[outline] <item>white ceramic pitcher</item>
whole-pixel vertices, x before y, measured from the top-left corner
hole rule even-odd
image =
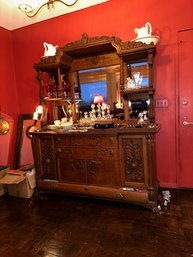
[[[137,38],[141,38],[149,36],[151,36],[152,32],[152,27],[150,23],[151,22],[147,22],[144,27],[139,28],[135,28],[134,31],[137,35]]]
[[[54,56],[56,53],[56,47],[51,44],[49,44],[45,42],[44,42],[43,46],[44,44],[44,56]]]

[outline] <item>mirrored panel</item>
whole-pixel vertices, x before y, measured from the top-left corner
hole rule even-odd
[[[144,120],[148,120],[149,109],[149,105],[150,101],[149,99],[145,100],[146,99],[137,99],[135,100],[130,100],[128,104],[129,108],[129,118],[132,119],[139,119],[140,116],[143,117]]]
[[[75,90],[75,98],[78,98],[80,96],[81,100],[79,109],[84,112],[91,110],[91,104],[105,103],[109,105],[112,111],[115,103],[120,102],[120,65],[114,65],[114,66],[102,67],[101,68],[82,70],[77,72]],[[77,94],[76,88],[79,88],[80,93]]]
[[[149,66],[147,62],[139,62],[135,63],[131,63],[127,64],[127,74],[126,89],[138,89],[142,88],[149,87]]]

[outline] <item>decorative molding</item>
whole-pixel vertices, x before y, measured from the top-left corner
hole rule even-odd
[[[74,159],[72,161],[72,168],[75,172],[76,171],[84,170],[84,160],[80,160]]]
[[[141,138],[124,138],[124,140],[122,140],[123,151],[124,157],[125,180],[129,182],[136,182],[143,183],[144,181],[144,176],[143,157],[143,143]]]
[[[51,141],[50,138],[41,138],[41,143],[42,161],[42,166],[43,172],[45,177],[50,176],[48,177],[53,177],[53,172],[55,169],[53,160],[55,159],[55,155],[53,146]]]
[[[114,150],[112,149],[102,148],[102,147],[98,149],[96,153],[96,158],[101,159],[109,158],[113,158],[114,156]]]
[[[117,37],[113,36],[103,36],[87,37],[89,36],[85,33],[83,33],[82,38],[79,40],[78,40],[68,43],[61,48],[64,52],[77,48],[87,47],[95,45],[109,43],[113,45],[114,44],[120,44],[121,41],[122,40]]]
[[[144,43],[140,42],[130,41],[123,42],[120,38],[113,36],[100,36],[90,37],[85,33],[83,33],[82,38],[78,40],[68,43],[62,47],[60,49],[64,52],[69,53],[74,50],[83,48],[83,49],[91,47],[93,48],[96,47],[96,49],[100,47],[100,52],[102,49],[100,46],[104,45],[105,50],[106,49],[111,49],[111,53],[113,50],[119,54],[124,54],[127,52],[143,49],[147,50],[148,49],[152,49],[156,48],[153,42],[149,44]]]
[[[120,42],[120,47],[118,52],[124,52],[124,53],[128,51],[132,50],[132,51],[138,48],[143,48],[145,49],[156,46],[152,43],[148,44],[140,42],[131,41],[127,41],[125,42]]]
[[[99,171],[100,170],[101,170],[102,163],[100,162],[102,161],[98,161],[90,160],[92,161],[88,161],[87,164],[87,170],[89,174],[93,174]]]

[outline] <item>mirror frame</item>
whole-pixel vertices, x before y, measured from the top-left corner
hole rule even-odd
[[[25,120],[31,120],[33,125],[34,120],[33,119],[33,114],[19,114],[18,120],[18,124],[16,140],[15,154],[14,158],[13,169],[18,169],[20,168],[20,164],[22,151],[23,140],[24,136],[27,136],[27,133],[28,127],[25,132],[24,129],[24,124]]]
[[[156,53],[156,47],[152,41],[150,44],[142,43],[143,42],[127,41],[123,42],[120,38],[113,36],[102,36],[90,37],[84,32],[81,39],[66,44],[62,47],[58,47],[55,56],[50,56],[47,58],[40,58],[39,62],[34,64],[33,66],[37,72],[37,76],[40,84],[40,103],[44,106],[46,106],[48,101],[53,102],[53,114],[54,120],[58,119],[57,112],[54,105],[57,100],[53,99],[45,99],[44,90],[44,85],[42,77],[43,72],[53,73],[53,70],[58,76],[58,86],[59,96],[62,96],[63,90],[61,78],[60,74],[68,73],[69,80],[73,86],[75,82],[75,75],[77,71],[82,70],[103,67],[116,65],[120,65],[120,96],[123,100],[124,118],[127,123],[129,118],[127,99],[131,92],[126,92],[124,88],[127,76],[126,67],[128,63],[147,61],[149,66],[149,87],[144,90],[137,90],[139,95],[140,93],[150,95],[150,121],[152,122],[155,120],[153,100],[154,89],[153,86],[153,60]],[[73,87],[71,88],[72,102],[71,106],[73,121],[77,122],[76,111],[76,104]],[[42,128],[46,127],[48,121],[45,119],[45,124]]]

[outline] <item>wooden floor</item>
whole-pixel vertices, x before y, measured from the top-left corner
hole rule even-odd
[[[123,203],[112,202],[100,200],[49,194],[45,195],[34,196],[30,199],[26,199],[11,197],[7,195],[0,197],[0,257],[97,257],[188,257],[193,256],[193,191],[171,190],[171,203],[159,213],[154,213],[142,207]]]

